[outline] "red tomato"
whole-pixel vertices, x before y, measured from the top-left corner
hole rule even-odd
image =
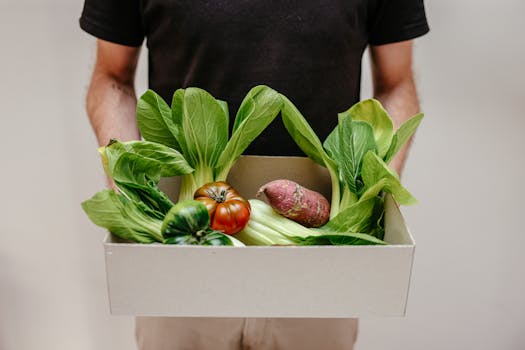
[[[206,205],[210,216],[210,226],[214,229],[232,235],[241,231],[247,224],[250,216],[251,208],[248,201],[239,195],[237,191],[228,184],[224,182],[213,182],[205,185],[199,188],[194,194],[194,198]]]

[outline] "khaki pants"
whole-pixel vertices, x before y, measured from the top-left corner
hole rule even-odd
[[[136,340],[140,350],[265,350],[352,350],[357,336],[358,319],[300,319],[278,318],[179,318],[157,317],[136,317]]]

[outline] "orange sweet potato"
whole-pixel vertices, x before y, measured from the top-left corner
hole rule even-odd
[[[270,182],[262,186],[257,193],[258,198],[264,193],[271,207],[280,214],[307,227],[319,227],[325,224],[329,220],[330,212],[330,205],[328,201],[322,194],[306,188],[293,181],[285,179],[278,179]]]

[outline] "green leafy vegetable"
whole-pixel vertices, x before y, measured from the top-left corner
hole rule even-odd
[[[107,157],[107,161],[110,166],[110,174],[114,174],[115,164],[119,157],[126,153],[134,155],[138,159],[145,165],[149,167],[159,167],[160,172],[157,175],[161,177],[169,177],[189,173],[194,170],[186,161],[180,152],[161,144],[152,142],[142,141],[129,141],[124,143],[113,139],[108,146],[100,148],[99,150],[103,157]]]
[[[145,140],[160,143],[168,146],[176,150],[180,150],[180,146],[176,138],[179,132],[178,128],[172,118],[172,114],[170,108],[162,98],[152,90],[148,90],[137,102],[137,120],[140,131]]]
[[[336,232],[340,233],[349,232],[369,232],[372,222],[370,222],[370,218],[373,214],[376,202],[382,200],[379,198],[373,197],[366,200],[362,200],[353,204],[340,212],[325,225],[321,229],[331,232]]]
[[[339,211],[340,190],[341,190],[338,166],[336,162],[328,155],[316,134],[303,116],[291,101],[285,95],[280,95],[283,102],[281,114],[284,125],[288,132],[301,150],[311,159],[315,162],[327,168],[330,174],[332,185],[332,193],[331,216]]]
[[[318,137],[306,120],[292,102],[285,95],[280,95],[283,101],[282,114],[283,122],[287,130],[301,150],[310,158],[317,163],[324,166],[329,158],[324,149]]]
[[[99,149],[107,173],[114,181],[120,193],[109,190],[99,192],[91,199],[82,203],[82,207],[90,219],[96,224],[107,229],[115,235],[124,239],[142,243],[163,242],[161,231],[162,220],[173,204],[165,194],[159,190],[158,185],[161,176],[170,176],[181,175],[193,171],[179,152],[164,145],[145,141],[138,141],[120,142],[113,139],[108,146]]]
[[[158,183],[161,177],[166,177],[186,174],[193,171],[179,152],[164,145],[143,141],[120,142],[113,139],[109,145],[100,149],[107,173],[114,181],[120,192],[130,199],[144,202],[152,211],[153,216],[160,218],[174,205],[166,195],[159,190]]]
[[[340,233],[338,234],[327,234],[319,236],[309,236],[304,238],[300,237],[293,237],[292,240],[295,243],[299,245],[385,245],[386,243],[379,239],[368,234],[354,233]]]
[[[339,115],[339,125],[337,128],[339,136],[339,151],[335,153],[340,157],[335,159],[338,162],[341,173],[341,177],[346,185],[352,193],[359,194],[363,185],[359,180],[359,176],[361,172],[363,158],[367,151],[376,151],[376,146],[373,137],[373,132],[372,128],[368,123],[353,121],[348,117]]]
[[[241,104],[235,119],[232,135],[218,161],[215,181],[225,181],[230,170],[235,162],[249,145],[274,119],[281,109],[282,102],[277,92],[265,86],[255,86],[247,95]]]
[[[206,91],[196,88],[188,88],[175,91],[170,106],[152,90],[148,90],[137,102],[137,118],[140,131],[145,140],[124,142],[112,140],[108,146],[100,148],[105,170],[118,187],[118,193],[107,190],[82,203],[82,207],[93,222],[124,239],[144,243],[160,242],[170,244],[243,245],[237,239],[211,229],[208,211],[205,206],[192,200],[195,190],[207,183],[225,180],[232,166],[248,146],[273,120],[280,111],[286,128],[299,147],[315,162],[327,168],[332,180],[332,197],[330,221],[318,229],[308,229],[275,213],[270,207],[260,201],[252,200],[252,217],[246,228],[236,236],[247,244],[297,244],[302,245],[383,244],[383,193],[390,193],[399,204],[414,204],[416,199],[401,185],[398,175],[386,165],[410,138],[424,115],[417,115],[406,122],[394,133],[392,120],[377,100],[363,100],[338,116],[338,125],[322,144],[306,120],[289,99],[266,86],[256,86],[248,92],[237,112],[230,137],[229,132],[229,115],[227,103],[216,99]],[[175,204],[157,187],[161,177],[182,176],[179,203]]]
[[[181,148],[176,149],[185,154],[189,153],[188,152],[186,143],[182,129],[183,109],[185,89],[177,89],[174,93],[172,99],[171,110],[171,114],[172,122],[173,126],[171,131],[180,147]],[[137,113],[137,120],[141,120],[140,114]],[[139,129],[141,129],[140,124],[139,125]],[[161,98],[160,96],[157,98]]]
[[[367,99],[352,106],[347,112],[350,116],[352,120],[360,120],[369,123],[373,129],[374,137],[377,147],[377,152],[380,157],[384,157],[388,150],[394,133],[393,128],[393,124],[390,117],[387,112],[382,106],[380,102],[374,99]]]
[[[91,199],[87,200],[82,203],[82,207],[90,219],[97,225],[105,228],[115,235],[123,239],[142,243],[163,242],[163,238],[161,234],[161,229],[162,221],[149,215],[145,206],[143,203],[129,200],[123,195],[119,195],[111,190],[103,190],[94,195]]]
[[[384,161],[372,152],[368,152],[365,156],[363,162],[363,170],[362,175],[366,190],[366,191],[360,199],[364,201],[368,199],[376,196],[382,191],[391,193],[393,197],[399,204],[408,205],[412,205],[417,203],[417,201],[401,184],[398,175],[393,170],[388,167]]]
[[[205,90],[195,88],[179,89],[174,93],[171,108],[171,121],[166,124],[165,119],[165,103],[149,103],[150,100],[159,101],[163,99],[159,96],[151,97],[152,92],[148,92],[138,100],[147,99],[142,104],[155,111],[148,113],[138,113],[139,128],[143,135],[143,125],[147,135],[155,137],[156,141],[169,146],[174,143],[169,137],[159,138],[156,133],[150,131],[152,125],[170,124],[169,129],[178,146],[184,158],[194,171],[182,176],[179,200],[191,199],[196,189],[207,183],[225,180],[231,168],[235,162],[254,139],[269,125],[281,110],[282,102],[278,93],[269,87],[260,85],[251,89],[243,101],[236,116],[231,137],[228,136],[228,111],[226,102],[217,100]]]
[[[193,166],[198,171],[200,170],[199,166],[206,167],[213,169],[228,140],[228,123],[227,116],[219,103],[208,93],[202,89],[194,88],[186,88],[184,95],[183,113],[182,124],[182,130],[184,134],[187,150],[185,156],[189,164]],[[210,180],[213,180],[213,173],[210,174]]]
[[[155,91],[149,90],[141,96],[137,104],[137,118],[140,131],[145,140],[124,142],[113,140],[106,146],[99,149],[107,175],[113,179],[119,193],[104,191],[82,204],[84,209],[92,221],[125,239],[145,243],[156,241],[170,244],[185,242],[189,244],[197,243],[205,245],[243,245],[232,237],[209,229],[209,217],[206,209],[207,224],[201,233],[189,224],[199,217],[199,211],[185,215],[179,205],[186,199],[192,199],[196,189],[207,183],[225,179],[231,167],[253,140],[267,127],[280,111],[282,103],[278,93],[266,86],[256,86],[247,95],[237,114],[231,139],[228,130],[229,119],[227,103],[216,99],[206,91],[198,88],[179,89],[175,91],[170,107]],[[179,204],[175,205],[157,186],[161,177],[182,176]],[[164,229],[165,237],[160,233],[159,220],[170,223]],[[187,227],[176,227],[183,222],[177,220],[185,220]],[[192,206],[185,205],[185,210]],[[199,221],[193,224],[203,224]]]
[[[389,149],[384,158],[385,162],[388,164],[395,156],[402,147],[410,138],[414,133],[422,120],[424,115],[421,113],[412,117],[402,124],[394,135]]]
[[[343,232],[345,233],[338,232],[326,228],[318,229],[307,228],[297,223],[278,214],[267,204],[259,200],[249,200],[252,210],[252,214],[250,220],[244,230],[237,234],[236,238],[248,245],[337,245],[360,244],[386,244],[381,240],[366,233]]]
[[[338,124],[322,144],[305,119],[289,99],[283,98],[284,103],[282,113],[283,121],[289,133],[296,143],[313,161],[326,167],[332,179],[332,192],[330,220],[322,229],[339,233],[348,232],[368,233],[382,238],[383,232],[381,225],[383,216],[382,201],[382,193],[390,192],[398,203],[407,205],[416,203],[415,199],[401,184],[398,176],[387,164],[414,132],[424,115],[419,114],[406,121],[395,134],[392,121],[387,112],[377,100],[371,99],[360,102],[338,116]]]

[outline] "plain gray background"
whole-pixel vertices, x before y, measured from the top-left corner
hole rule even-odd
[[[525,78],[524,1],[435,0],[426,2],[431,33],[416,42],[415,69],[425,119],[419,130],[405,170],[403,182],[420,201],[420,205],[402,209],[418,244],[406,319],[362,319],[357,349],[427,349],[496,349],[517,350],[525,348],[525,233],[522,226],[525,171],[523,131],[525,127]],[[82,4],[80,0],[31,1],[0,0],[0,28],[2,43],[0,58],[1,133],[0,270],[0,350],[59,349],[134,349],[133,320],[128,317],[112,317],[108,312],[102,244],[104,231],[91,224],[81,210],[80,203],[105,185],[96,146],[84,109],[84,100],[95,52],[95,40],[77,28]],[[143,54],[137,82],[137,93],[142,93],[146,87],[145,55]],[[363,97],[371,95],[367,59],[364,60]]]

